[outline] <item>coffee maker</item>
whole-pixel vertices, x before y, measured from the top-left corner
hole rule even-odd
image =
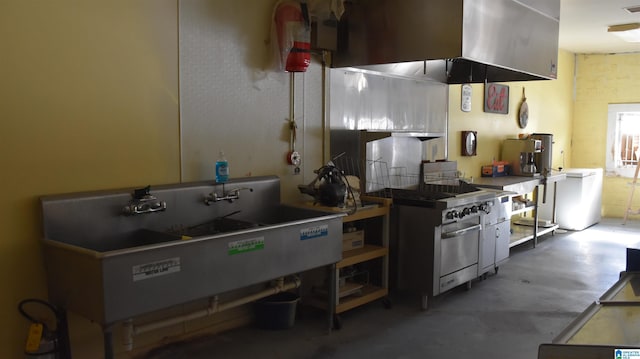
[[[535,154],[535,163],[538,171],[541,175],[546,176],[550,174],[552,170],[552,155],[553,135],[546,133],[533,133],[529,138],[540,140],[541,142],[541,151]]]
[[[520,176],[540,176],[540,171],[536,163],[536,154],[542,153],[542,141],[538,139],[530,138],[524,139],[508,139],[503,142],[502,153],[501,159],[508,162],[511,166],[511,175]]]

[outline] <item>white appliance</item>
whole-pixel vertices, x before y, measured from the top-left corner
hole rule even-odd
[[[557,182],[556,213],[556,221],[560,228],[570,230],[582,230],[594,224],[598,223],[601,219],[602,188],[603,174],[602,168],[570,168],[562,170],[566,175],[566,180]],[[552,218],[550,206],[541,206],[540,218]]]

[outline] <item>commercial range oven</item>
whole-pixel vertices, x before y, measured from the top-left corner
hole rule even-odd
[[[457,178],[455,162],[422,163],[420,174],[421,182],[416,190],[392,190],[396,223],[398,256],[398,288],[411,290],[420,293],[422,308],[427,310],[429,297],[436,296],[461,284],[470,284],[472,280],[483,274],[479,265],[479,255],[483,239],[484,216],[490,213],[493,207],[495,196],[494,192],[479,189]]]

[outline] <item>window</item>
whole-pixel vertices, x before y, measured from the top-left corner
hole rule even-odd
[[[609,104],[608,110],[607,153],[606,159],[607,172],[616,175],[626,177],[633,177],[640,158],[640,104]]]

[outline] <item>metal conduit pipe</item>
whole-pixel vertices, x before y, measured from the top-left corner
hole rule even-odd
[[[224,303],[219,303],[217,295],[212,298],[208,307],[204,309],[181,315],[161,320],[140,325],[133,325],[133,318],[123,322],[123,345],[127,351],[133,350],[133,336],[159,329],[207,316],[246,304],[271,295],[300,287],[301,281],[297,276],[293,276],[290,282],[285,282],[284,278],[278,278],[274,286],[258,292]]]

